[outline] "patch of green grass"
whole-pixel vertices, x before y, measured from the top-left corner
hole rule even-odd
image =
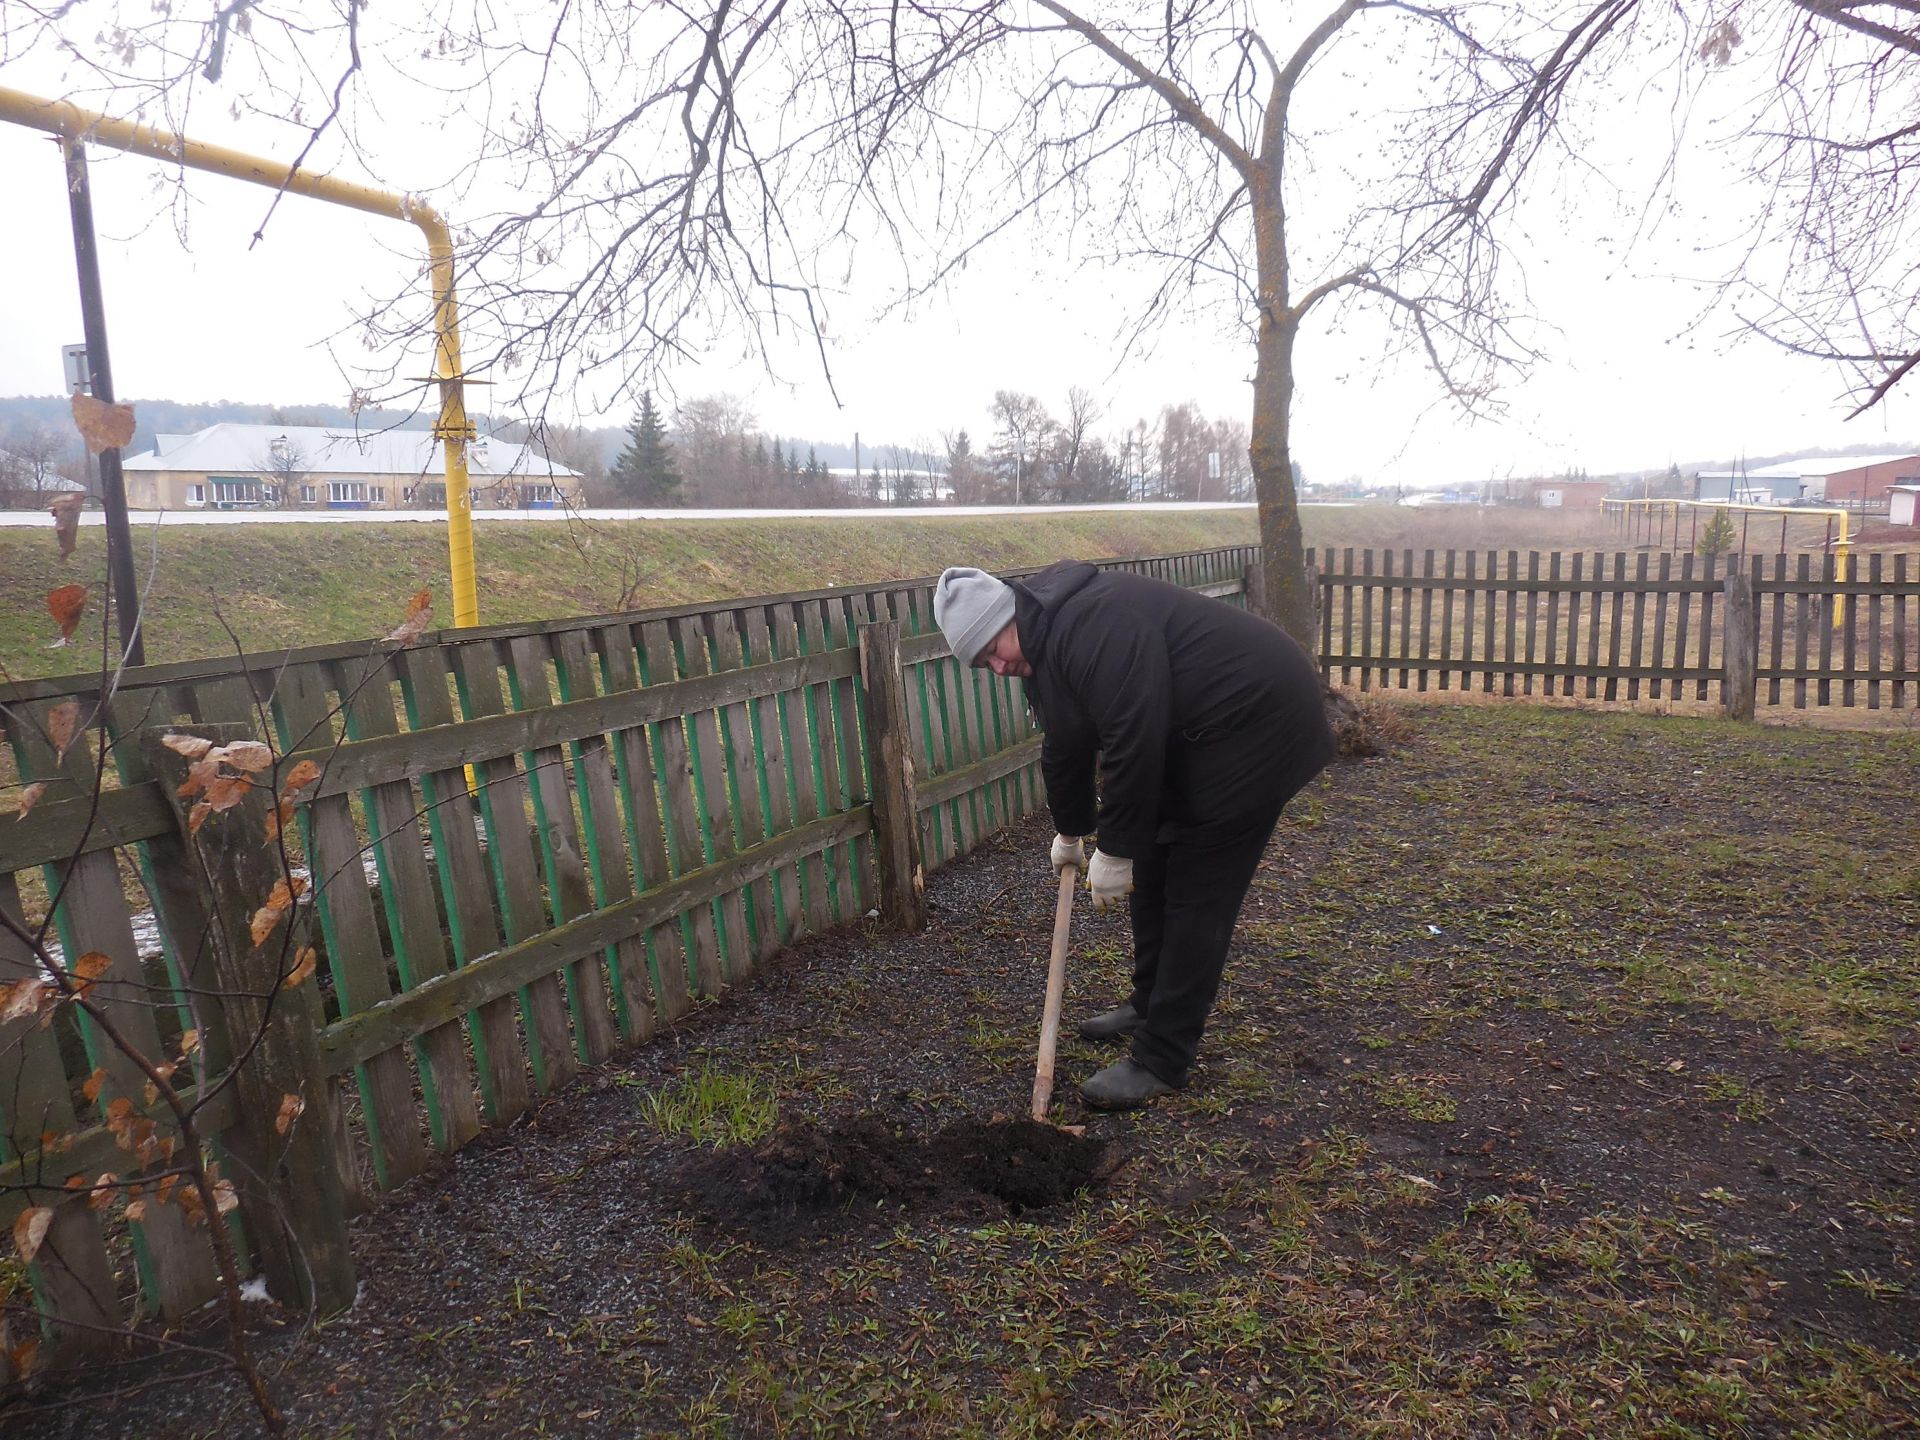
[[[643,1117],[664,1135],[688,1139],[697,1144],[714,1147],[755,1143],[770,1133],[778,1119],[778,1094],[767,1079],[755,1073],[717,1070],[704,1060],[697,1071],[690,1071],[642,1099],[640,1106]]]
[[[1376,1081],[1374,1085],[1375,1100],[1385,1108],[1403,1114],[1413,1120],[1431,1123],[1446,1123],[1456,1119],[1457,1102],[1430,1080],[1412,1076],[1389,1076]]]

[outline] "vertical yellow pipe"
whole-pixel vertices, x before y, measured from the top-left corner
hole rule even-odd
[[[445,223],[431,208],[416,199],[292,167],[224,147],[187,139],[150,125],[114,119],[64,101],[48,100],[0,85],[0,119],[78,141],[108,145],[165,162],[287,191],[411,223],[422,231],[428,244],[436,337],[435,372],[441,403],[434,434],[442,442],[446,483],[451,587],[456,627],[479,623],[466,446],[473,429],[466,415],[451,235]]]
[[[478,625],[477,584],[472,528],[470,482],[465,449],[474,431],[465,411],[452,245],[444,223],[429,209],[424,217],[412,216],[428,238],[435,303],[436,350],[435,372],[440,394],[440,411],[434,432],[443,446],[453,623],[457,628]]]

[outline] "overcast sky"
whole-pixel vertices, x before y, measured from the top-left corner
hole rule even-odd
[[[1691,212],[1626,246],[1638,194],[1571,187],[1538,210],[1520,249],[1545,359],[1503,395],[1505,418],[1473,421],[1446,406],[1418,368],[1382,361],[1380,327],[1364,319],[1314,329],[1302,340],[1294,454],[1311,478],[1416,484],[1585,469],[1592,473],[1826,446],[1870,453],[1920,439],[1920,384],[1850,424],[1840,375],[1825,365],[1732,337],[1725,312],[1695,325],[1717,257],[1698,250],[1737,234],[1743,191],[1716,178],[1691,191]],[[663,377],[683,397],[725,388],[748,397],[764,429],[813,439],[937,445],[940,432],[965,427],[984,438],[994,389],[1029,390],[1058,411],[1076,383],[1101,397],[1111,431],[1170,402],[1192,401],[1210,416],[1247,416],[1251,349],[1236,330],[1216,318],[1177,323],[1116,369],[1118,323],[1149,277],[1065,262],[1044,239],[1017,234],[962,272],[947,291],[909,315],[878,315],[883,297],[852,286],[830,308],[837,407],[805,346],[780,352],[778,376],[723,349]],[[267,190],[94,149],[93,177],[115,377],[122,397],[342,404],[370,356],[355,323],[370,305],[400,289],[418,266],[419,238],[413,228],[289,196],[258,245],[248,244],[271,198]],[[0,394],[53,393],[61,388],[60,347],[82,335],[62,174],[55,145],[36,133],[0,124],[0,173],[9,176],[7,221],[0,237],[7,286],[0,316]],[[204,104],[195,114],[197,138],[291,152],[291,147]],[[596,424],[624,422],[631,398],[583,390],[553,399],[550,412]],[[59,75],[29,63],[0,74],[0,84],[57,89]],[[1334,102],[1362,103],[1368,76],[1322,77]],[[434,156],[416,168],[423,187],[445,168]],[[1623,150],[1639,143],[1628,121]]]

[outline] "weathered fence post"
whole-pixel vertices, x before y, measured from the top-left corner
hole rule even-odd
[[[910,735],[899,646],[900,628],[898,621],[875,621],[859,629],[860,664],[864,693],[872,786],[873,850],[878,873],[880,908],[884,923],[909,930],[923,929],[927,919]]]
[[[1723,672],[1722,705],[1728,718],[1751,721],[1755,715],[1759,645],[1759,630],[1755,593],[1751,576],[1742,570],[1734,570],[1724,580],[1725,605],[1723,639]]]
[[[239,1120],[224,1136],[235,1157],[241,1211],[274,1298],[292,1308],[334,1313],[353,1303],[356,1281],[346,1228],[344,1199],[332,1144],[332,1095],[317,1050],[320,1009],[314,982],[282,983],[303,947],[305,907],[291,904],[275,919],[269,905],[283,876],[280,847],[268,842],[266,820],[274,805],[272,768],[256,772],[238,805],[205,816],[195,833],[192,796],[179,794],[192,762],[163,743],[161,730],[142,734],[142,747],[173,808],[208,901],[209,933],[197,942],[210,948],[220,989],[218,1004],[238,1067],[233,1079],[239,1103]],[[243,725],[195,725],[172,732],[204,737],[217,746],[253,738]]]
[[[1271,618],[1267,600],[1267,590],[1264,564],[1257,555],[1245,568],[1243,581],[1247,609],[1264,618]]]
[[[1305,581],[1307,588],[1311,621],[1310,634],[1305,646],[1310,656],[1314,656],[1323,651],[1322,610],[1322,594],[1319,567],[1310,560],[1305,567]]]

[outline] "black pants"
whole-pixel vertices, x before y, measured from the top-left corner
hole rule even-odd
[[[1164,1081],[1179,1085],[1193,1061],[1221,979],[1237,915],[1280,814],[1283,801],[1249,814],[1243,823],[1210,828],[1206,834],[1155,845],[1151,853],[1135,858],[1131,914],[1136,954],[1132,1006],[1146,1021],[1132,1038],[1132,1057]]]

